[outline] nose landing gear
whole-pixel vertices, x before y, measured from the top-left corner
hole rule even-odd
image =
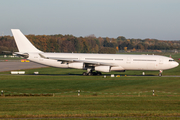
[[[159,69],[159,73],[158,76],[161,77],[162,76],[162,72],[164,71],[160,70]]]

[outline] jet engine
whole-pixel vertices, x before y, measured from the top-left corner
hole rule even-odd
[[[68,66],[69,68],[82,69],[84,68],[84,63],[82,62],[72,62],[74,63],[69,63]]]
[[[111,67],[111,71],[124,72],[125,72],[125,69],[123,67],[119,66],[117,67]]]
[[[111,71],[111,67],[109,66],[96,66],[95,69],[95,71],[106,72],[110,72]]]

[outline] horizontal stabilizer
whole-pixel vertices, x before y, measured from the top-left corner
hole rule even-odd
[[[15,52],[14,51],[13,55],[22,56],[20,57],[28,58],[29,56],[29,54],[27,53]]]

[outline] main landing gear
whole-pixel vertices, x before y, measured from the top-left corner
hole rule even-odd
[[[88,74],[88,76],[97,75],[102,75],[102,73],[97,71],[98,72],[92,72],[86,73],[88,72],[83,72],[83,76],[87,76]]]
[[[95,72],[94,73],[92,69],[87,69],[87,72],[83,72],[83,76],[87,76],[88,74],[88,76],[97,75],[102,75],[102,73],[97,71]]]
[[[161,77],[162,76],[162,72],[164,71],[160,70],[159,69],[159,73],[158,76]]]

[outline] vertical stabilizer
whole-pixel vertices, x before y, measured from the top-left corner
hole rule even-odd
[[[20,53],[21,52],[23,53],[28,52],[42,52],[36,48],[23,34],[19,29],[11,29],[13,35],[17,46]]]

